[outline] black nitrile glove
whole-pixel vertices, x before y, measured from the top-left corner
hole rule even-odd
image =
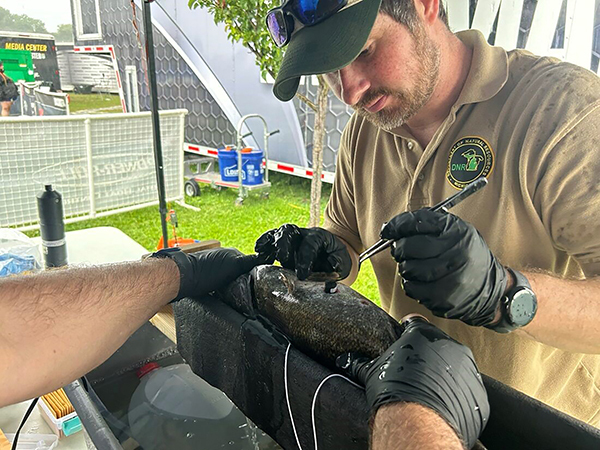
[[[414,212],[405,212],[395,217],[382,228],[381,238],[396,240],[392,248],[392,255],[398,263],[399,273],[402,277],[404,290],[408,296],[417,300],[429,309],[437,316],[454,319],[459,319],[470,325],[479,326],[490,324],[493,320],[507,284],[507,272],[493,255],[477,230],[470,224],[451,214],[443,212],[433,212],[427,209],[422,209]]]
[[[150,256],[161,258],[170,258],[178,265],[180,276],[180,287],[177,296],[173,301],[186,297],[200,297],[223,287],[230,283],[243,274],[248,272],[257,265],[266,263],[265,259],[258,255],[245,255],[236,249],[232,248],[219,248],[206,250],[193,253],[186,253],[176,247],[158,251]]]
[[[373,360],[351,353],[344,354],[337,358],[337,365],[355,380],[365,386],[367,401],[374,416],[379,407],[385,404],[395,402],[414,402],[432,409],[445,419],[469,448],[472,448],[485,426],[489,417],[490,409],[486,390],[470,349],[454,340],[433,325],[421,318],[413,318],[408,321],[403,335],[379,357]]]
[[[276,229],[269,230],[259,237],[255,245],[255,251],[271,263],[278,259],[284,268],[295,270],[299,279],[304,280],[313,272],[337,273],[340,279],[346,278],[350,273],[352,266],[352,262],[346,246],[334,235],[325,229],[317,227],[313,228],[301,228],[293,224],[285,224]]]

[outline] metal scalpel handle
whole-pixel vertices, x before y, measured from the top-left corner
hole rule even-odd
[[[467,185],[460,191],[428,209],[432,211],[447,211],[487,185],[488,181],[484,176]],[[393,244],[393,240],[380,239],[380,240],[359,255],[359,267],[366,260],[388,248]]]

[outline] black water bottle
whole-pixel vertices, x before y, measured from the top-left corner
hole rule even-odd
[[[59,267],[67,265],[67,252],[63,216],[63,207],[61,194],[53,189],[51,185],[45,185],[44,190],[37,195],[37,203],[40,222],[40,229],[44,259],[46,268]]]

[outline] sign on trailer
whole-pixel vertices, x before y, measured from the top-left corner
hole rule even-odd
[[[61,87],[57,57],[54,37],[48,34],[28,33],[21,33],[0,31],[0,49],[25,51],[30,52],[33,62],[34,76],[34,80],[41,82],[43,86],[47,86],[53,91],[60,91]]]

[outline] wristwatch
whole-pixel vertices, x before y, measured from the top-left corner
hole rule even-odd
[[[501,317],[499,322],[493,325],[487,327],[499,333],[508,333],[517,329],[525,326],[533,320],[537,310],[537,299],[526,277],[521,273],[513,269],[507,267],[506,270],[513,276],[515,283],[513,286],[501,300],[500,305]]]

